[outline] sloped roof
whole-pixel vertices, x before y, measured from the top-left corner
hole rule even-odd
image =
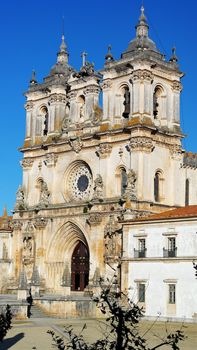
[[[135,220],[133,220],[133,222],[142,221],[162,220],[172,219],[187,218],[196,217],[197,219],[197,205],[191,205],[189,206],[181,207],[176,209],[170,210],[164,212],[151,215],[147,217],[143,217],[139,219]]]

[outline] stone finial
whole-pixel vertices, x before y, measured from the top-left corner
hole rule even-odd
[[[177,63],[178,61],[178,57],[176,55],[176,49],[174,46],[172,49],[172,54],[170,60],[170,62]]]
[[[3,210],[3,217],[6,218],[8,217],[6,205]]]
[[[111,49],[112,49],[111,45],[108,45],[108,51],[105,57],[106,63],[113,61],[114,61],[113,54],[112,56]]]
[[[37,84],[36,75],[36,74],[35,70],[32,70],[32,75],[30,81],[30,85],[34,85]]]
[[[31,285],[35,286],[39,286],[40,284],[40,277],[39,273],[38,268],[39,267],[35,266],[33,267],[33,271],[31,279]]]
[[[63,33],[62,35],[60,49],[57,55],[57,63],[63,64],[67,64],[68,62],[69,54],[67,50],[67,46],[65,42],[65,38]]]
[[[21,290],[26,290],[27,288],[27,279],[26,274],[24,268],[23,268],[20,273],[19,278],[19,284],[18,288]]]

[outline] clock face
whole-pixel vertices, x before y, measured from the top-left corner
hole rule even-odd
[[[90,199],[92,192],[92,175],[89,167],[85,164],[82,163],[73,168],[68,177],[68,191],[70,195],[71,198],[76,200],[79,201],[86,201]]]

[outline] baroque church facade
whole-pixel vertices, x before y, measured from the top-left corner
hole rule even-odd
[[[175,49],[168,62],[149,37],[149,27],[142,7],[140,17],[136,27],[136,35],[118,60],[114,59],[109,46],[103,69],[98,72],[94,70],[94,66],[83,57],[83,64],[79,72],[71,67],[68,61],[69,54],[63,36],[56,62],[41,84],[37,82],[33,73],[26,96],[26,136],[21,151],[24,156],[21,162],[23,170],[23,182],[17,191],[15,207],[12,222],[12,248],[11,259],[3,285],[8,289],[18,285],[21,275],[25,276],[29,284],[38,285],[43,294],[69,295],[75,292],[93,291],[98,285],[99,276],[111,276],[118,265],[121,270],[122,243],[121,224],[125,220],[147,216],[152,213],[157,213],[188,204],[196,204],[197,193],[190,188],[197,188],[196,167],[196,157],[182,149],[181,141],[184,136],[180,124],[180,96],[182,88],[181,79],[184,75],[179,69]],[[120,272],[126,275],[128,271]]]

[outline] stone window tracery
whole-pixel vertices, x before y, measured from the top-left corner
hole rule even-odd
[[[77,162],[70,170],[68,174],[67,180],[66,182],[67,192],[71,200],[72,199],[73,199],[77,201],[85,201],[89,200],[92,196],[93,186],[93,180],[91,171],[88,165],[84,162]]]

